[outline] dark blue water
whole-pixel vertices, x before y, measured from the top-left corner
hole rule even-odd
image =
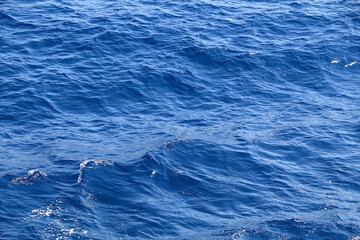
[[[347,239],[360,240],[360,2],[356,0],[289,0],[279,1],[227,0],[223,1],[209,0],[131,0],[118,1],[112,0],[0,0],[0,239]]]

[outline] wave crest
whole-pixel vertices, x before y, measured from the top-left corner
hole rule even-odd
[[[78,182],[79,184],[82,180],[83,174],[83,170],[86,168],[97,168],[97,166],[104,166],[108,165],[113,166],[114,164],[113,162],[109,162],[102,160],[87,160],[81,163],[80,162],[80,167],[79,171]]]
[[[16,185],[32,185],[38,182],[43,181],[47,181],[47,174],[46,174],[42,172],[38,169],[33,169],[35,170],[29,170],[27,175],[23,177],[19,177],[12,180],[11,183],[11,184]]]

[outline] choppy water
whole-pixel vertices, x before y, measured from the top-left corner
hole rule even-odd
[[[360,239],[360,3],[356,0],[217,1],[213,0],[158,1],[144,0],[104,1],[86,0],[7,0],[0,3],[0,239],[351,239]]]

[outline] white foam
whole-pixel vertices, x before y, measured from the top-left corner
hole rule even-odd
[[[358,63],[359,62],[356,61],[352,62],[348,64],[345,65],[345,67],[350,67]]]

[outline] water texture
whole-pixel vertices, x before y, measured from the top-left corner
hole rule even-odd
[[[356,240],[360,238],[360,3],[356,0],[286,0],[282,1],[226,0],[158,0],[80,0],[2,0],[0,7],[0,239],[347,239]]]

